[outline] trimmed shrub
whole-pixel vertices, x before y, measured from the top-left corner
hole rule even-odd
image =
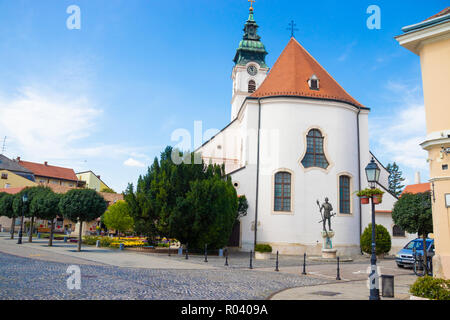
[[[450,300],[450,280],[447,280],[426,276],[424,277],[419,277],[416,281],[410,288],[410,293],[415,296],[425,298],[436,300]]]
[[[376,254],[378,255],[388,253],[391,249],[391,238],[388,231],[384,226],[380,225],[376,225],[375,229],[376,247]],[[363,252],[371,254],[372,232],[372,226],[370,223],[367,228],[366,228],[361,236],[360,243],[361,248]]]
[[[270,245],[266,244],[256,244],[255,247],[255,251],[257,252],[264,253],[268,252],[271,253],[272,251],[272,247]]]

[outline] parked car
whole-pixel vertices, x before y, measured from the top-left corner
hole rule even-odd
[[[415,247],[417,255],[423,255],[423,238],[418,238],[409,242],[403,249],[398,252],[396,256],[396,260],[397,266],[401,268],[406,267],[411,267],[412,269],[414,263],[413,250]],[[427,256],[430,257],[434,256],[434,239],[426,239],[427,252]]]

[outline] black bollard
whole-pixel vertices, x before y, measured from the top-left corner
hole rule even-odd
[[[207,263],[208,262],[207,257],[207,244],[205,244],[205,258],[204,262]]]
[[[228,263],[228,249],[225,249],[225,260],[226,258],[225,262],[225,266],[226,266],[230,265]]]
[[[276,266],[275,271],[278,272],[279,272],[279,253],[277,250],[276,259]]]
[[[186,246],[186,254],[185,259],[188,260],[188,249]]]
[[[306,272],[306,253],[304,253],[304,257],[303,270],[302,274],[304,275],[308,274]]]
[[[253,253],[254,252],[250,251],[250,264],[249,268],[252,269],[253,269],[252,263],[252,259]]]
[[[340,275],[340,259],[341,258],[337,257],[337,275],[336,280],[341,280]]]
[[[171,255],[170,248],[170,244],[169,242],[168,253],[169,258]]]

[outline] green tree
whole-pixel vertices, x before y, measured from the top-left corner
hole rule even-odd
[[[388,164],[387,169],[389,173],[389,179],[388,177],[389,186],[389,190],[398,197],[401,195],[402,191],[405,186],[401,183],[406,180],[404,179],[402,175],[402,171],[400,171],[398,166],[395,162],[392,164]]]
[[[100,191],[100,192],[105,193],[109,193],[116,194],[116,192],[112,189],[108,187],[103,187]]]
[[[15,223],[17,216],[14,211],[13,208],[13,203],[15,196],[10,194],[5,193],[1,193],[3,194],[0,194],[0,216],[5,216],[12,219],[10,233],[10,238],[14,240],[14,235]]]
[[[215,176],[208,179],[195,181],[191,183],[191,188],[184,199],[180,198],[178,205],[174,213],[170,219],[171,229],[175,238],[184,243],[189,243],[189,246],[198,249],[203,248],[206,243],[210,249],[214,249],[223,248],[228,242],[237,215],[238,203],[236,192],[230,180],[224,180],[219,176]]]
[[[63,195],[59,203],[59,209],[63,216],[71,221],[80,223],[78,242],[78,252],[81,252],[82,232],[82,228],[83,222],[86,222],[94,220],[102,215],[107,210],[107,204],[103,197],[94,190],[88,189],[72,189]]]
[[[17,217],[22,216],[22,213],[26,217],[30,218],[30,224],[29,235],[28,242],[32,242],[33,231],[34,225],[34,220],[35,216],[34,212],[30,210],[30,205],[34,197],[41,193],[47,193],[51,191],[51,189],[47,187],[41,186],[37,186],[33,187],[28,187],[24,188],[21,192],[16,195],[18,196],[14,198],[13,205],[13,209]],[[28,199],[26,203],[23,202],[23,197],[26,193]]]
[[[113,229],[120,232],[125,232],[131,230],[134,224],[134,221],[130,214],[130,207],[126,201],[119,201],[109,207],[103,216],[103,221],[108,229]]]
[[[148,168],[147,174],[139,177],[135,190],[131,183],[123,195],[130,207],[131,214],[135,222],[135,231],[142,234],[146,234],[150,242],[157,235],[169,238],[176,238],[190,247],[202,248],[204,243],[208,242],[209,247],[222,245],[223,241],[217,240],[219,232],[222,238],[228,240],[231,232],[232,225],[239,214],[238,209],[239,200],[230,179],[224,179],[224,167],[216,165],[206,165],[198,154],[180,151],[168,146],[161,154],[160,159],[155,158],[152,166]],[[213,203],[212,198],[223,204],[223,208],[219,208]],[[225,225],[221,228],[215,223],[222,218]],[[228,214],[231,214],[231,228],[229,225]],[[218,195],[216,190],[221,190],[222,195]],[[180,164],[175,160],[184,159]],[[200,222],[200,217],[205,220]],[[201,198],[195,200],[196,196]]]
[[[52,246],[53,242],[54,224],[59,212],[59,203],[62,195],[55,193],[49,188],[48,192],[42,192],[34,196],[30,204],[30,211],[38,218],[51,221],[50,234],[48,246]]]
[[[417,233],[419,238],[421,235],[423,239],[424,259],[427,259],[426,240],[428,234],[433,232],[433,225],[431,203],[431,193],[428,192],[414,194],[410,193],[403,194],[395,204],[392,213],[393,222],[407,232],[412,234]]]
[[[377,255],[388,253],[391,249],[391,239],[390,235],[388,231],[384,226],[376,224],[375,229],[376,251]],[[360,244],[362,251],[366,253],[371,254],[372,250],[372,224],[369,224],[366,228],[361,236]]]

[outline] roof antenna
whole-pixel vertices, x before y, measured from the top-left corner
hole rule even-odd
[[[5,136],[3,141],[2,152],[1,154],[4,154],[6,149],[6,141],[7,137]]]

